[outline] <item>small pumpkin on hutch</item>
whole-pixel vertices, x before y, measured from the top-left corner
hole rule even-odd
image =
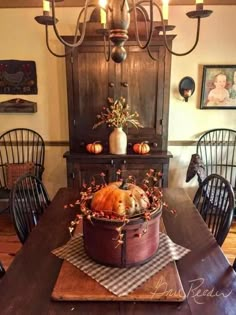
[[[140,154],[145,154],[149,153],[150,149],[150,145],[149,147],[148,143],[144,142],[140,142],[142,143],[137,143],[133,145],[133,149],[135,153]]]
[[[89,153],[98,154],[102,152],[103,148],[102,144],[96,141],[97,142],[90,143],[86,145],[86,149]]]

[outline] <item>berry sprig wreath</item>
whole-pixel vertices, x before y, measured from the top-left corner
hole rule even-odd
[[[130,215],[132,216],[126,214],[121,216],[114,213],[109,214],[104,211],[93,211],[90,207],[94,193],[100,190],[108,185],[105,180],[105,173],[99,173],[99,181],[96,180],[97,176],[93,176],[89,184],[83,183],[79,198],[73,203],[64,205],[64,209],[78,207],[78,212],[75,219],[70,223],[69,230],[71,237],[76,227],[84,217],[94,225],[93,218],[97,218],[116,221],[121,223],[119,226],[115,228],[117,232],[117,236],[115,239],[117,242],[116,248],[117,247],[123,244],[123,229],[130,220],[136,218],[143,218],[145,224],[141,232],[135,234],[136,237],[140,238],[148,231],[148,223],[151,219],[153,213],[161,207],[176,216],[176,209],[170,209],[163,199],[163,193],[160,184],[162,177],[162,173],[151,169],[145,174],[145,176],[140,186],[144,191],[150,202],[150,207],[136,214]],[[117,170],[116,175],[116,179],[124,185],[128,183],[136,184],[136,180],[132,175],[128,175],[127,178],[123,178],[121,170]]]

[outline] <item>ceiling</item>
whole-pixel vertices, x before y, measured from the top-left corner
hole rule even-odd
[[[23,8],[38,7],[42,7],[42,0],[0,0],[0,8]],[[67,0],[65,1],[59,2],[58,1],[57,6],[70,7],[82,6],[85,2],[85,0]],[[204,3],[206,5],[236,5],[236,0],[205,0]],[[195,4],[195,0],[170,0],[170,5],[193,5]],[[157,0],[157,3],[161,3],[161,0]]]

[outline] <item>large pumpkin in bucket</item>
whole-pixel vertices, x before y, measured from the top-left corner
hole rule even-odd
[[[137,186],[130,183],[115,182],[108,185],[95,193],[91,202],[91,210],[96,213],[100,212],[105,217],[93,216],[90,219],[84,218],[83,223],[84,247],[87,254],[97,262],[107,265],[121,267],[126,267],[141,264],[151,259],[156,254],[159,244],[159,227],[162,207],[161,203],[157,204],[155,209],[150,209],[150,201],[144,190]]]
[[[95,193],[92,200],[91,207],[92,211],[101,212],[118,215],[123,216],[121,215],[126,215],[131,216],[137,214],[146,209],[150,208],[150,203],[148,198],[146,194],[143,189],[138,186],[131,183],[127,183],[118,181],[111,183],[105,187]]]

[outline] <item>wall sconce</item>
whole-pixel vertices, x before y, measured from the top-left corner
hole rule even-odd
[[[179,91],[180,95],[184,98],[185,102],[188,102],[188,98],[194,93],[195,89],[195,84],[194,80],[190,77],[187,76],[182,79],[179,84]]]

